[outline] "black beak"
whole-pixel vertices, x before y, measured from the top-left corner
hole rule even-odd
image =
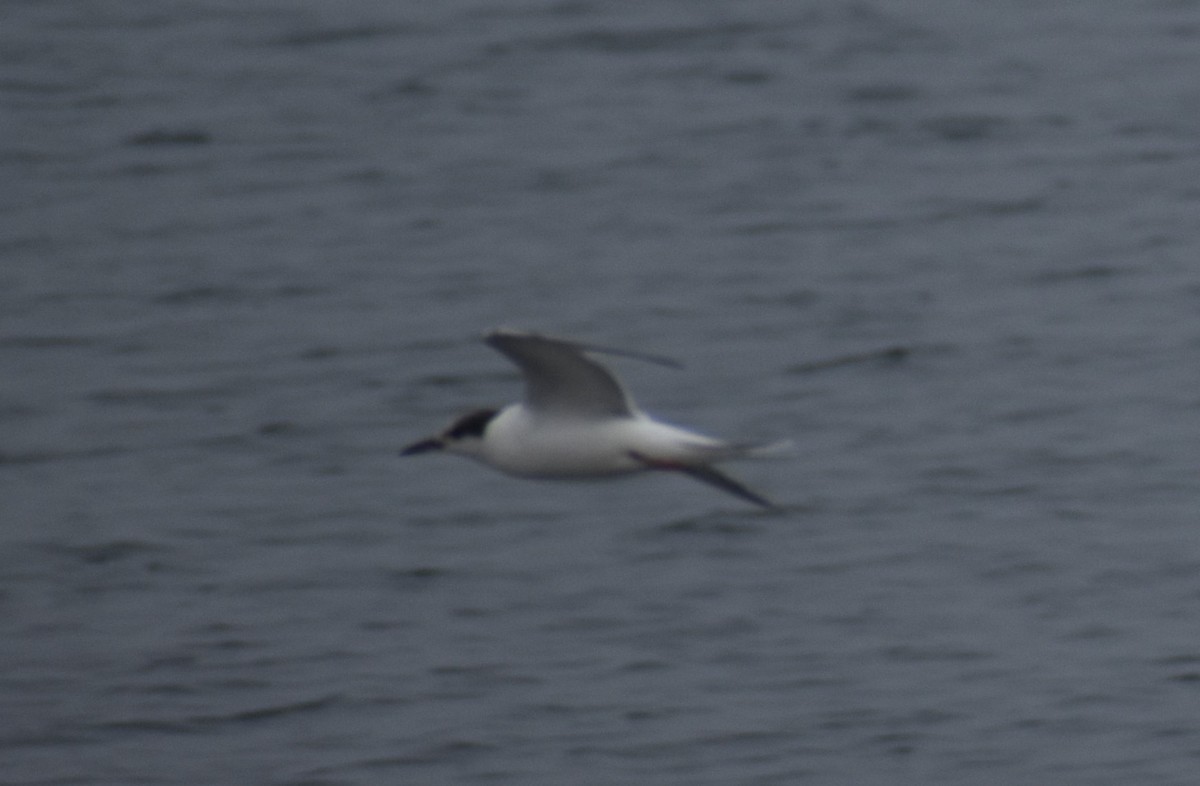
[[[400,451],[400,456],[408,456],[426,453],[443,449],[445,446],[443,441],[440,438],[434,437],[421,440],[410,445],[404,448]]]

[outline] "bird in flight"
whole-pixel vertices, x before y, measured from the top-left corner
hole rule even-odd
[[[516,364],[525,379],[525,400],[497,409],[476,409],[461,416],[441,433],[415,442],[401,450],[403,457],[441,451],[467,456],[500,471],[517,477],[559,479],[588,479],[655,471],[678,472],[764,508],[775,507],[770,501],[715,467],[718,462],[775,453],[783,443],[760,445],[723,441],[659,421],[640,411],[615,375],[589,355],[600,354],[628,357],[678,368],[677,362],[657,356],[602,347],[509,328],[486,332],[482,340]]]

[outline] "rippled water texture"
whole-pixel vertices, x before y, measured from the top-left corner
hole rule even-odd
[[[12,784],[980,784],[1193,784],[1200,764],[1200,534],[1196,435],[1200,430],[1200,6],[1186,0],[989,4],[936,1],[415,2],[12,0],[0,5],[0,777]],[[519,482],[451,457],[400,459],[395,450],[467,409],[518,397],[516,374],[476,336],[504,323],[680,358],[684,371],[617,363],[648,411],[731,438],[795,438],[798,456],[730,468],[784,507],[767,514],[684,478],[659,476],[596,485]]]

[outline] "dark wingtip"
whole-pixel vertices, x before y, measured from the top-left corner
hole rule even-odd
[[[779,510],[778,506],[774,503],[761,495],[751,490],[740,482],[708,465],[688,465],[678,467],[679,471],[686,475],[767,510]]]

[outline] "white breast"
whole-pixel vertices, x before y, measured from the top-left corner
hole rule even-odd
[[[645,470],[647,465],[638,456],[660,461],[694,460],[696,447],[719,444],[714,440],[641,416],[596,419],[538,415],[518,404],[506,408],[488,425],[480,458],[493,467],[510,474],[531,477],[583,477],[621,474]]]

